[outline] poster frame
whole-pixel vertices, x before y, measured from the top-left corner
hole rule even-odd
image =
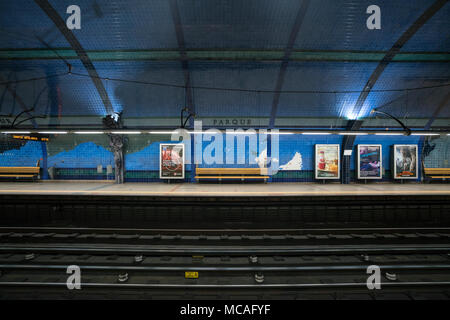
[[[392,160],[393,171],[393,178],[398,180],[407,179],[418,179],[419,175],[418,149],[418,145],[416,144],[395,144],[391,147],[393,147],[392,152]],[[415,162],[416,172],[415,176],[405,177],[397,177],[397,170],[395,158],[396,154],[396,147],[401,147],[404,146],[414,146],[415,148]]]
[[[357,177],[359,180],[374,179],[382,179],[383,177],[383,161],[382,154],[383,156],[382,149],[382,145],[380,144],[358,144],[357,147],[357,167],[356,165],[357,171]],[[374,146],[379,147],[380,151],[380,175],[375,177],[361,177],[360,172],[361,174],[360,161],[360,147],[371,147]]]
[[[182,143],[160,143],[159,152],[159,167],[160,179],[185,179],[185,151],[184,144]],[[162,150],[163,146],[181,146],[182,148],[182,176],[178,177],[170,177],[162,176]]]
[[[315,147],[315,156],[314,163],[315,179],[320,180],[324,179],[329,180],[336,180],[340,179],[341,164],[340,153],[340,145],[338,144],[316,144]],[[318,174],[318,154],[317,152],[319,147],[325,147],[337,147],[338,163],[338,173],[337,177],[319,177]]]

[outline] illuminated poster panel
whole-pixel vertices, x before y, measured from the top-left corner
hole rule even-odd
[[[382,145],[372,145],[362,144],[357,146],[358,153],[357,164],[357,169],[358,179],[382,179]]]
[[[394,179],[418,179],[418,145],[393,145],[393,169]]]
[[[177,144],[162,143],[160,146],[160,179],[184,179],[185,175],[185,169],[184,162],[185,164],[184,149],[184,144]]]
[[[316,144],[315,147],[315,179],[340,179],[340,148],[339,144]]]

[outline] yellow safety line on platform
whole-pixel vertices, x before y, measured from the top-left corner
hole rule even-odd
[[[52,193],[55,194],[62,194],[60,193],[79,195],[108,195],[106,194],[117,195],[127,194],[134,195],[196,195],[203,194],[226,195],[253,194],[268,195],[287,195],[285,194],[294,195],[342,195],[346,194],[361,195],[369,195],[380,194],[384,195],[399,194],[411,194],[415,195],[426,194],[439,194],[443,195],[450,194],[450,191],[438,191],[432,190],[420,191],[396,190],[385,192],[387,191],[378,191],[374,190],[366,191],[340,191],[336,192],[314,191],[304,191],[306,192],[298,191],[275,192],[245,191],[236,191],[232,192],[228,191],[206,191],[184,192],[180,192],[162,191],[158,192],[150,191],[105,191],[97,192],[93,191],[71,190],[0,190],[0,194],[16,193],[25,194],[29,193],[46,194]]]

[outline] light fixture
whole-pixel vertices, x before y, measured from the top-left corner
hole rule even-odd
[[[331,135],[331,133],[329,132],[302,132],[302,135]]]
[[[75,131],[74,134],[102,134],[105,132],[101,131]]]
[[[141,134],[141,131],[113,131],[110,133],[115,134]]]
[[[413,133],[410,135],[421,136],[432,136],[441,135],[438,133]]]
[[[66,134],[69,132],[65,131],[39,131],[38,134]]]
[[[366,132],[340,132],[339,135],[368,135],[368,133]]]
[[[394,135],[399,135],[397,136],[401,135],[405,135],[402,133],[393,133],[395,132],[390,133],[386,132],[387,133],[375,133],[375,135],[387,136]]]
[[[152,134],[171,134],[175,132],[176,131],[150,131],[147,133]]]
[[[284,135],[291,135],[296,133],[293,132],[267,132],[267,134],[268,134],[277,135],[275,134]]]
[[[252,132],[238,131],[226,131],[223,133],[233,135],[239,135],[239,134],[243,135],[247,135],[256,134],[256,131]],[[267,132],[267,134],[271,134],[269,133]],[[205,132],[204,132],[202,133],[207,133]]]
[[[390,114],[386,112],[378,110],[375,107],[370,113],[370,114],[374,114],[377,113],[382,114],[389,117],[390,118],[394,120],[401,125],[401,126],[404,130],[405,131],[405,135],[408,136],[411,134],[411,130],[401,121],[397,118]]]
[[[3,134],[29,134],[32,132],[28,131],[2,131]]]

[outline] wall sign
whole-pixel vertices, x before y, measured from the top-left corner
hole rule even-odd
[[[41,141],[48,142],[49,140],[49,138],[44,136],[26,135],[12,135],[12,138],[15,139],[23,140],[36,141]]]
[[[160,179],[185,179],[185,165],[184,144],[177,144],[161,143],[160,146]]]
[[[246,118],[216,118],[212,119],[212,125],[217,126],[251,126],[252,124],[252,119]]]

